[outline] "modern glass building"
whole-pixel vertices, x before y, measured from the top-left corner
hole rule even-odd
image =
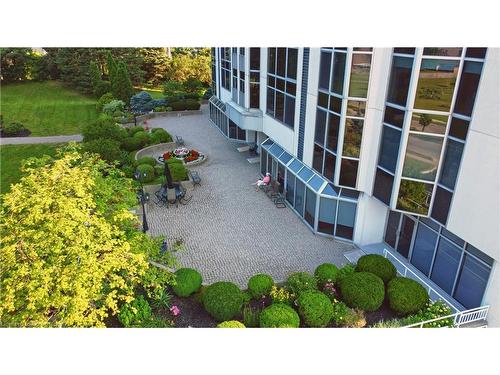
[[[490,305],[489,324],[500,326],[500,89],[500,50],[495,48],[459,47],[389,48],[347,47],[297,48],[224,47],[212,49],[213,95],[209,103],[211,122],[229,139],[258,145],[261,174],[269,172],[278,183],[289,207],[314,233],[353,243],[366,252],[380,252],[386,249],[448,299],[458,310]]]

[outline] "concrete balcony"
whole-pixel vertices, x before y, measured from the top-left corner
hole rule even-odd
[[[225,103],[226,105],[226,113],[229,118],[242,129],[263,132],[263,114],[261,110],[257,109],[247,109],[239,105],[232,100]]]

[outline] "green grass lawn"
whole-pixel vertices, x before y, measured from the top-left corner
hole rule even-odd
[[[2,85],[0,92],[0,110],[3,115],[4,122],[19,122],[23,124],[32,132],[31,136],[41,136],[60,135],[79,134],[84,124],[94,121],[99,116],[95,107],[96,100],[64,87],[61,83],[53,81],[45,82],[31,82]]]
[[[11,184],[18,182],[22,175],[20,169],[22,161],[30,157],[40,157],[44,155],[55,156],[56,150],[62,144],[27,144],[25,145],[6,145],[0,146],[0,194],[7,193],[10,189]]]
[[[161,88],[136,88],[137,93],[138,92],[145,91],[149,93],[152,97],[154,99],[160,99],[164,98],[163,89]]]

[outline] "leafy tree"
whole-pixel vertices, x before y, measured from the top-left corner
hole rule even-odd
[[[141,68],[144,72],[144,79],[145,83],[152,85],[159,85],[164,79],[169,63],[169,59],[167,53],[164,48],[141,48],[140,52],[142,56],[142,64]]]
[[[31,79],[34,65],[35,63],[35,54],[31,48],[0,48],[0,67],[1,65],[0,77],[3,82],[12,82]]]
[[[194,56],[187,54],[173,54],[173,56],[169,66],[166,72],[165,78],[168,80],[172,80],[184,82],[191,77],[196,79],[208,86],[211,82],[211,78],[210,55],[207,56],[200,54]]]
[[[107,51],[106,58],[106,65],[108,78],[111,83],[112,88],[113,86],[114,81],[115,82],[118,70],[118,66],[112,54],[111,55],[111,51]]]
[[[0,326],[20,327],[77,327],[104,326],[104,321],[108,316],[117,314],[121,305],[133,301],[137,286],[142,286],[151,296],[174,280],[172,274],[147,264],[148,260],[158,258],[159,247],[157,242],[136,229],[138,220],[127,210],[135,203],[135,196],[131,188],[131,180],[124,178],[120,172],[99,159],[77,152],[77,146],[71,146],[59,159],[42,158],[29,160],[23,168],[27,175],[4,196],[0,226],[1,241],[0,260]],[[171,258],[160,261],[172,262]]]
[[[120,62],[117,67],[116,75],[112,80],[112,93],[114,97],[128,104],[130,99],[134,94],[134,89],[128,73],[127,67],[124,62]]]
[[[164,95],[167,97],[175,97],[184,95],[185,93],[184,85],[181,82],[173,80],[168,80],[164,85]]]
[[[198,79],[194,77],[189,77],[183,84],[184,89],[186,93],[195,94],[199,94],[203,91],[203,87],[202,82]]]

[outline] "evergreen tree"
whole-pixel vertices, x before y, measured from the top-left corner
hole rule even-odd
[[[102,86],[102,79],[101,72],[98,66],[96,61],[91,61],[89,71],[91,83],[94,95],[94,96],[99,97],[102,95],[100,91]]]
[[[121,100],[128,105],[131,97],[134,95],[134,90],[127,68],[126,64],[124,62],[120,62],[117,66],[117,69],[111,84],[113,96],[117,99]]]

